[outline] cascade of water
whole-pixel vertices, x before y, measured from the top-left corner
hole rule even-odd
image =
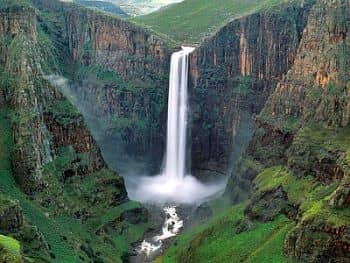
[[[191,47],[183,47],[180,51],[173,53],[171,59],[168,105],[167,138],[166,149],[164,159],[164,167],[159,175],[150,177],[146,176],[139,176],[135,177],[131,176],[126,177],[126,182],[130,198],[146,203],[150,202],[161,203],[173,202],[178,203],[199,203],[209,198],[211,198],[224,188],[226,182],[223,180],[214,184],[204,184],[200,182],[186,170],[186,145],[188,117],[188,86],[189,64],[189,55],[195,49]]]
[[[188,97],[187,93],[188,79],[188,60],[189,54],[195,49],[190,47],[182,47],[181,51],[173,53],[171,60],[168,106],[167,140],[167,144],[165,160],[165,165],[163,175],[176,179],[184,178],[185,174],[186,146],[186,137],[188,105]]]
[[[147,257],[151,257],[153,253],[157,251],[162,247],[163,243],[162,241],[163,241],[169,238],[176,236],[180,230],[183,226],[183,220],[181,220],[177,213],[175,205],[171,207],[166,207],[162,210],[165,212],[165,220],[162,229],[162,234],[160,235],[155,236],[150,240],[148,241],[144,240],[141,244],[139,249],[139,253],[143,254]]]

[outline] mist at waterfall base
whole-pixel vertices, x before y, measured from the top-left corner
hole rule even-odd
[[[61,91],[79,110],[83,115],[89,129],[101,148],[103,156],[110,167],[121,173],[125,180],[126,186],[130,199],[139,201],[143,203],[148,203],[163,204],[168,203],[199,204],[220,194],[225,187],[226,183],[225,179],[219,181],[214,184],[206,184],[202,183],[186,172],[185,162],[186,158],[186,138],[188,106],[187,99],[188,65],[188,57],[194,48],[184,48],[182,51],[176,52],[172,55],[169,88],[168,123],[167,136],[167,145],[164,160],[164,165],[159,175],[155,176],[149,176],[145,171],[143,163],[138,160],[126,159],[116,159],[125,156],[121,142],[115,139],[106,142],[103,135],[105,131],[102,130],[104,118],[99,118],[95,112],[99,110],[96,106],[91,104],[94,98],[90,98],[86,101],[88,94],[81,94],[80,90],[84,90],[84,85],[95,85],[88,80],[83,84],[74,83],[59,75],[47,75],[45,77],[50,83]],[[101,110],[100,114],[104,114]]]
[[[126,182],[130,198],[145,203],[184,203],[186,204],[199,203],[214,197],[224,188],[226,182],[223,181],[215,184],[204,184],[200,182],[193,176],[186,174],[186,145],[188,114],[188,72],[189,54],[195,49],[190,47],[182,47],[182,50],[172,54],[171,61],[169,88],[168,108],[167,139],[166,152],[164,160],[164,167],[160,175],[151,177],[136,177],[130,176],[126,177]]]

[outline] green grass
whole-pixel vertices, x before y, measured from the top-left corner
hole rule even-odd
[[[117,226],[121,229],[108,228],[108,233],[101,236],[94,235],[97,229],[102,229],[108,225],[121,215],[124,211],[140,207],[139,203],[128,201],[120,205],[113,206],[100,202],[91,207],[90,212],[92,212],[89,219],[84,223],[61,210],[61,214],[55,215],[55,208],[48,207],[44,208],[40,206],[26,196],[18,187],[12,175],[11,166],[11,150],[13,146],[9,111],[1,109],[0,114],[0,193],[4,194],[13,200],[18,200],[20,206],[22,207],[25,218],[38,228],[51,248],[51,252],[57,257],[50,262],[81,262],[81,257],[87,260],[86,256],[80,249],[81,244],[88,244],[96,252],[100,252],[104,261],[109,263],[112,258],[114,262],[120,262],[121,255],[130,249],[130,244],[140,239],[145,231],[149,227],[148,223],[144,223],[137,225],[133,225],[127,222],[122,222]],[[58,200],[54,195],[61,193],[63,198],[67,200],[71,203],[72,209],[82,206],[86,206],[86,202],[82,202],[83,198],[90,192],[89,196],[94,195],[90,188],[104,187],[104,193],[114,195],[107,186],[103,186],[103,182],[118,175],[107,171],[102,171],[86,178],[74,177],[77,181],[76,187],[73,189],[64,188],[64,191],[60,190],[52,193],[51,201]],[[69,164],[71,160],[77,158],[70,148],[63,148],[51,169],[53,172],[60,171]],[[82,187],[82,196],[77,195],[77,188]],[[55,185],[59,182],[56,177],[56,181],[49,182]],[[80,159],[84,162],[84,156],[78,155]],[[107,240],[111,241],[106,243]]]
[[[143,16],[132,18],[134,22],[150,27],[153,30],[169,36],[177,42],[194,43],[200,42],[205,37],[214,32],[235,18],[256,12],[263,9],[270,8],[279,4],[290,2],[295,2],[295,0],[243,0],[185,0],[185,1],[162,9],[156,12]]]
[[[349,126],[342,128],[333,129],[329,129],[325,128],[320,125],[316,124],[310,124],[300,129],[293,143],[296,147],[301,148],[305,148],[309,151],[314,155],[318,156],[328,151],[342,151],[346,153],[346,160],[348,165],[350,165],[350,128]]]
[[[288,195],[288,199],[295,204],[299,204],[306,201],[307,196],[310,190],[315,188],[318,184],[313,177],[299,178],[295,177],[290,171],[285,168],[281,166],[276,166],[264,170],[264,171],[257,176],[254,182],[258,187],[258,192],[266,192],[277,188],[281,185]]]
[[[157,261],[167,263],[179,262],[189,262],[193,263],[198,262],[292,262],[283,255],[283,244],[285,235],[295,224],[283,216],[279,216],[275,221],[264,223],[256,223],[250,230],[242,232],[238,234],[236,232],[238,225],[244,218],[243,212],[245,205],[242,204],[232,208],[224,214],[218,215],[206,224],[198,226],[181,234],[166,252],[164,256]]]
[[[257,176],[254,182],[257,187],[257,191],[261,193],[275,189],[282,185],[288,196],[288,200],[293,204],[300,205],[300,212],[304,221],[314,221],[314,223],[321,222],[327,223],[329,226],[338,227],[346,225],[350,222],[350,209],[336,209],[329,206],[330,197],[337,188],[340,182],[334,182],[328,185],[323,185],[311,176],[302,178],[298,178],[290,171],[286,168],[281,166],[275,166],[264,170],[264,171]]]
[[[20,244],[17,240],[7,236],[1,235],[0,236],[0,262],[7,262],[18,263],[22,262],[21,259],[21,249]]]
[[[69,124],[73,122],[73,123],[82,118],[82,116],[76,107],[71,104],[67,99],[64,99],[60,100],[56,100],[54,103],[47,107],[46,111],[54,115],[56,121],[57,121],[61,124]]]

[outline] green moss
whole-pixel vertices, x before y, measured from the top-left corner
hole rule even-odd
[[[21,252],[21,247],[19,242],[13,238],[2,235],[0,235],[0,262],[5,262],[18,263],[22,262]]]
[[[308,210],[303,214],[302,219],[303,221],[310,222],[317,226],[322,226],[326,224],[329,226],[336,228],[349,225],[350,219],[350,213],[349,209],[336,209],[330,208],[328,202],[327,198],[320,200],[316,200]]]
[[[67,99],[63,99],[61,100],[57,100],[52,104],[47,107],[46,112],[50,113],[54,116],[55,120],[59,122],[61,124],[67,124],[76,122],[82,118],[82,116],[76,107],[71,104]]]
[[[265,192],[270,191],[279,187],[281,185],[288,195],[288,199],[295,204],[299,204],[305,201],[306,197],[310,190],[314,188],[317,183],[312,177],[300,178],[295,177],[292,173],[285,168],[281,166],[276,166],[264,170],[264,171],[257,176],[254,182],[257,186],[259,192]]]
[[[294,227],[294,223],[289,223],[277,229],[270,237],[270,238],[251,254],[245,262],[263,262],[280,263],[284,262],[286,263],[294,261],[290,258],[286,257],[283,252],[283,247],[284,241],[286,237],[289,232]]]
[[[77,71],[75,75],[76,80],[80,80],[89,79],[90,82],[96,82],[101,85],[107,85],[116,86],[122,89],[128,90],[132,89],[132,84],[125,81],[116,73],[112,71],[105,69],[102,67],[98,65],[91,65],[87,66],[79,65],[77,67]]]
[[[322,223],[322,224],[326,223],[331,226],[338,227],[343,225],[347,225],[350,219],[350,211],[347,209],[334,209],[329,206],[329,200],[331,195],[336,189],[339,183],[340,182],[334,182],[329,185],[323,185],[310,176],[303,178],[298,178],[286,168],[281,166],[275,166],[267,169],[260,173],[254,181],[257,187],[258,193],[260,193],[272,190],[282,186],[288,196],[288,200],[293,204],[300,205],[300,211],[302,215],[302,219],[306,221],[314,221],[315,224]]]
[[[49,74],[52,72],[56,73],[62,71],[62,67],[63,67],[62,63],[59,58],[59,52],[56,48],[49,36],[42,28],[39,28],[38,33],[38,44],[37,46],[41,55],[41,65],[42,69],[45,74]]]
[[[293,146],[300,151],[310,152],[311,156],[317,156],[321,158],[323,154],[330,152],[343,151],[346,155],[346,159],[348,164],[350,164],[350,127],[339,128],[331,129],[324,128],[323,126],[316,124],[309,124],[300,129],[297,134],[293,142]]]

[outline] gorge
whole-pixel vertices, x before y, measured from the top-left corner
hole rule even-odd
[[[135,262],[166,262],[349,262],[350,256],[350,162],[349,95],[350,71],[350,2],[346,0],[217,0],[184,0],[143,16],[122,18],[74,4],[55,0],[0,0],[0,262]]]

